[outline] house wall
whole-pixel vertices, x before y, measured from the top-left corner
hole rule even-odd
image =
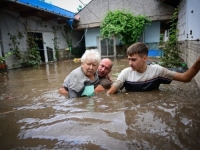
[[[54,37],[57,37],[58,39],[59,52],[64,51],[68,47],[65,39],[62,34],[63,32],[64,34],[64,24],[59,24],[55,21],[42,21],[41,18],[36,17],[22,18],[20,17],[19,13],[11,11],[4,11],[6,12],[1,11],[0,14],[0,23],[2,42],[2,48],[0,52],[0,53],[4,52],[5,53],[9,51],[13,46],[8,44],[12,43],[11,42],[10,38],[7,33],[11,33],[13,35],[17,35],[18,32],[22,32],[24,36],[22,39],[18,39],[16,40],[20,43],[19,48],[22,53],[26,53],[27,51],[27,39],[26,32],[37,32],[41,33],[48,32],[54,33]],[[73,45],[80,46],[80,43],[77,42],[81,40],[82,33],[78,32],[73,32],[75,33],[70,33],[69,35],[72,40]],[[7,67],[8,69],[12,69],[13,68],[13,64],[18,64],[18,59],[13,55],[6,60]],[[54,31],[52,27],[52,26],[56,27],[60,27],[60,30],[58,30]]]
[[[151,24],[146,26],[144,33],[144,39],[142,39],[142,43],[143,42],[147,43],[150,49],[158,49],[158,47],[160,36],[160,22],[152,22]],[[86,48],[93,47],[97,47],[97,37],[101,36],[100,35],[100,28],[92,28],[90,29],[86,29],[85,39],[86,47]],[[117,38],[116,40],[116,43],[118,46],[120,41]]]
[[[187,64],[190,68],[194,63],[200,56],[200,41],[199,43],[200,35],[200,30],[199,28],[200,24],[200,20],[199,16],[200,12],[200,1],[198,0],[182,0],[180,4],[180,11],[178,17],[179,17],[178,24],[179,34],[178,38],[179,44],[179,48],[181,52],[180,56],[182,57]],[[195,79],[198,85],[200,86],[200,71],[195,77]]]
[[[84,28],[99,27],[101,22],[105,17],[106,13],[110,10],[110,11],[119,10],[124,10],[133,13],[134,15],[138,15],[141,14],[150,17],[150,19],[154,21],[167,20],[171,17],[174,11],[174,8],[158,0],[109,0],[92,0],[88,5],[77,14],[78,15],[80,16],[80,21],[77,28],[78,29]]]

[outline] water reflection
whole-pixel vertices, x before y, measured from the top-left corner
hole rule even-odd
[[[70,60],[47,64],[38,69],[26,68],[15,70],[9,70],[8,74],[0,74],[0,141],[1,149],[117,149],[115,150],[127,149],[200,149],[200,140],[200,91],[194,80],[189,83],[182,83],[173,81],[171,85],[162,85],[159,90],[148,92],[138,93],[128,93],[123,91],[115,95],[109,96],[104,93],[100,93],[90,98],[85,97],[73,99],[69,99],[58,94],[58,90],[67,74],[72,70],[81,65]],[[127,66],[127,61],[123,59],[114,60],[114,67],[111,75],[114,81],[118,74],[123,68]]]

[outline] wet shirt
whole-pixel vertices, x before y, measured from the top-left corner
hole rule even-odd
[[[94,88],[98,85],[100,81],[99,80],[97,73],[95,74],[95,78],[92,82],[89,78],[88,79],[85,75],[81,68],[82,67],[77,67],[79,68],[74,69],[66,78],[64,81],[63,85],[66,90],[68,91],[68,97],[71,98],[79,97],[81,96],[83,92],[85,87],[87,86],[94,85]]]
[[[147,65],[147,68],[145,72],[143,73],[138,73],[137,71],[133,71],[131,67],[126,68],[122,70],[117,79],[113,84],[117,89],[121,89],[125,88],[126,91],[133,91],[137,92],[148,91],[155,89],[158,89],[160,84],[170,84],[176,72],[172,71],[169,70],[163,67],[156,64],[154,65]]]

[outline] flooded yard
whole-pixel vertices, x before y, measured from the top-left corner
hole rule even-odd
[[[85,97],[70,99],[58,94],[58,90],[61,86],[63,81],[70,71],[81,65],[71,60],[56,62],[43,65],[38,69],[25,68],[14,70],[10,70],[6,73],[0,73],[0,149],[89,149],[93,150],[104,149],[116,150],[149,149],[162,149],[166,150],[173,149],[179,150],[186,149],[191,150],[200,149],[200,90],[195,81],[193,80],[189,83],[176,82],[174,81],[169,85],[161,85],[159,90],[148,92],[132,92],[128,93],[123,91],[119,93],[109,96],[104,93],[100,93],[92,97]],[[114,66],[110,75],[114,81],[122,69],[128,66],[126,59],[114,59]]]

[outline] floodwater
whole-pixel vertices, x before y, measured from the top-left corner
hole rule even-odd
[[[132,92],[128,93],[122,92],[109,96],[104,93],[100,93],[92,97],[86,97],[70,99],[58,94],[58,90],[61,86],[66,75],[72,70],[80,65],[80,63],[76,63],[71,60],[56,62],[43,65],[39,69],[25,68],[14,70],[9,70],[7,74],[3,73],[0,74],[0,150],[9,149],[74,149],[72,150],[83,149],[95,150],[102,149],[117,150],[148,149],[155,150],[160,149],[164,150],[179,149],[191,150],[200,149],[200,90],[195,81],[193,80],[189,83],[173,82],[169,85],[161,85],[159,90],[148,92],[137,93]],[[123,68],[128,66],[128,62],[124,59],[114,59],[114,67],[111,76],[114,81],[118,74]]]

